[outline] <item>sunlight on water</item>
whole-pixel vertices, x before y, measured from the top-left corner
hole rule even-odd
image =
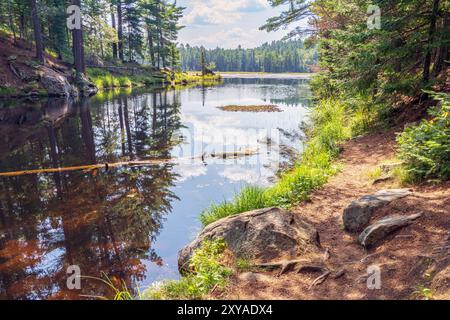
[[[84,172],[74,171],[0,178],[0,298],[76,298],[80,295],[108,295],[108,288],[99,281],[83,279],[81,291],[69,291],[66,286],[66,267],[79,264],[83,275],[98,277],[103,272],[114,279],[121,279],[131,288],[144,288],[155,281],[178,277],[177,252],[193,238],[199,230],[198,214],[212,202],[228,199],[246,184],[267,185],[273,182],[277,171],[302,148],[299,125],[305,118],[309,101],[308,80],[288,78],[272,79],[227,78],[222,85],[206,88],[199,87],[176,91],[157,91],[111,92],[78,103],[55,99],[39,102],[0,106],[0,172],[63,167],[153,159],[173,159],[157,165],[128,166]],[[276,104],[283,111],[278,113],[223,112],[218,107],[228,105],[261,105]]]

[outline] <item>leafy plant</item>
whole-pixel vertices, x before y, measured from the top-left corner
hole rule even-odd
[[[199,249],[196,249],[190,260],[190,266],[192,273],[181,277],[181,280],[167,281],[157,284],[151,288],[144,292],[144,298],[160,300],[163,299],[202,299],[216,287],[222,288],[226,286],[228,277],[234,272],[223,264],[224,254],[227,245],[223,239],[215,239],[217,240],[204,241]]]
[[[448,180],[450,176],[450,94],[441,93],[439,94],[434,94],[435,98],[440,101],[440,106],[430,109],[431,120],[424,120],[418,125],[409,127],[399,136],[397,140],[399,144],[399,156],[405,163],[406,169],[413,181],[421,181],[427,179],[435,179]]]
[[[96,280],[102,282],[108,286],[112,290],[114,294],[113,300],[142,300],[142,295],[140,290],[138,290],[137,295],[133,295],[123,280],[120,285],[121,286],[117,286],[106,274],[102,272],[102,276],[99,278],[97,277],[83,276],[83,278]],[[108,300],[108,297],[98,296],[91,296],[85,295],[82,297],[104,300]]]
[[[414,295],[415,295],[422,299],[427,300],[431,300],[433,299],[433,295],[432,290],[422,285],[420,285],[414,293]]]

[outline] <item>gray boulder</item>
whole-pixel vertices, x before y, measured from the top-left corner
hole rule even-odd
[[[76,77],[76,83],[79,90],[83,95],[83,96],[88,97],[94,95],[98,93],[98,88],[92,83],[87,79],[87,77],[82,74],[78,74]]]
[[[409,225],[422,216],[422,214],[420,213],[415,215],[405,216],[395,215],[384,218],[376,222],[364,230],[360,235],[358,240],[360,244],[366,248],[372,247],[378,242],[393,232]]]
[[[195,240],[180,251],[178,257],[178,264],[180,272],[189,272],[189,260],[195,250],[200,247],[203,241],[212,239],[223,238],[227,244],[229,250],[233,252],[236,257],[243,257],[264,263],[275,259],[279,260],[284,258],[289,259],[295,258],[307,252],[315,252],[320,244],[319,235],[316,229],[292,212],[278,208],[266,208],[236,215],[222,219],[206,227],[198,236]]]
[[[72,96],[77,96],[77,91],[68,81],[66,77],[48,68],[46,68],[45,72],[42,73],[40,81],[42,85],[47,91],[49,96],[67,97]]]
[[[354,201],[344,210],[343,217],[343,221],[345,230],[351,232],[359,232],[365,228],[369,223],[372,216],[377,209],[395,200],[403,198],[412,194],[411,189],[393,189],[389,190],[382,190],[372,195],[366,195],[359,199]]]

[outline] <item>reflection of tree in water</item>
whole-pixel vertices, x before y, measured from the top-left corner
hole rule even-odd
[[[170,163],[160,166],[137,168],[124,168],[100,172],[85,173],[81,172],[60,173],[49,175],[14,177],[0,179],[0,298],[47,298],[51,297],[76,298],[80,293],[90,295],[111,295],[109,289],[99,281],[83,280],[81,292],[69,292],[66,288],[66,268],[70,265],[80,265],[83,275],[100,277],[102,272],[113,278],[124,280],[130,289],[145,278],[146,270],[145,260],[162,266],[162,260],[151,247],[160,230],[165,217],[172,209],[171,202],[177,198],[171,191],[175,177]],[[143,158],[151,156],[168,157],[174,144],[174,134],[180,128],[179,109],[179,100],[175,94],[164,92],[130,97],[119,95],[110,101],[98,106],[91,106],[87,99],[76,104],[78,115],[60,122],[46,121],[37,140],[32,140],[11,152],[0,164],[0,171],[42,167],[51,167],[106,162],[126,158]]]

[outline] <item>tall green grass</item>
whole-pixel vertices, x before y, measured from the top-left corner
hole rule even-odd
[[[141,75],[131,76],[117,76],[112,74],[106,70],[98,68],[88,68],[88,75],[92,82],[96,85],[99,90],[119,88],[130,88],[134,86],[148,86],[157,84],[161,83],[162,79],[157,79],[151,76],[152,75],[146,76]]]
[[[351,136],[351,132],[345,105],[338,101],[330,99],[320,101],[310,114],[311,123],[307,130],[309,141],[303,153],[296,162],[293,169],[282,174],[278,182],[274,185],[265,189],[253,187],[246,187],[230,201],[212,205],[200,214],[201,223],[206,226],[222,218],[238,214],[247,211],[273,206],[289,207],[307,199],[310,193],[324,185],[332,175],[338,171],[338,167],[333,163],[333,159],[339,155],[339,145]]]
[[[220,204],[213,204],[206,210],[200,215],[200,219],[203,225],[205,226],[210,224],[225,217],[256,209],[265,207],[267,202],[264,189],[252,186],[248,186],[243,189],[240,193],[236,194],[232,201],[225,201]]]

